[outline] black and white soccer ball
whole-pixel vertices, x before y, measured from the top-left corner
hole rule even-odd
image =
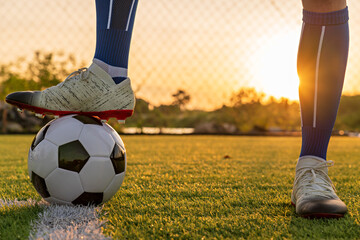
[[[38,193],[47,201],[51,203],[80,205],[99,204],[106,202],[116,193],[122,184],[125,176],[126,166],[126,152],[123,141],[114,129],[107,124],[95,118],[81,115],[69,115],[50,122],[43,127],[37,134],[33,141],[29,151],[28,160],[28,168],[30,179]]]

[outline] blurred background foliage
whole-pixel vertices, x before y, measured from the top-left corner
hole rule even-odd
[[[119,131],[140,133],[148,131],[165,133],[164,128],[192,128],[184,132],[229,134],[300,134],[300,118],[297,89],[299,81],[296,71],[296,58],[302,22],[302,1],[272,0],[196,0],[148,0],[139,2],[131,46],[129,62],[129,74],[138,99],[134,116],[127,121],[125,126],[118,125],[116,121],[109,122]],[[10,92],[26,90],[39,90],[56,84],[62,81],[72,72],[79,68],[89,66],[93,57],[96,44],[96,16],[95,1],[73,0],[52,1],[34,0],[22,0],[12,1],[0,0],[0,13],[2,13],[0,41],[0,131],[5,132],[35,132],[50,118],[38,119],[28,112],[20,113],[3,102],[5,96]],[[344,88],[344,93],[349,96],[343,96],[335,129],[345,131],[359,131],[360,121],[359,100],[360,50],[360,1],[348,1],[350,16],[350,49],[348,66]]]
[[[170,104],[155,105],[138,97],[134,116],[127,120],[126,127],[135,127],[140,129],[145,127],[164,128],[194,128],[196,133],[243,134],[265,134],[269,132],[298,132],[301,124],[300,120],[299,105],[297,101],[291,101],[286,98],[277,99],[258,91],[254,88],[243,87],[232,93],[230,99],[223,101],[230,103],[211,111],[195,109],[188,109],[187,105],[191,102],[192,97],[185,88],[169,94],[173,100]],[[0,90],[1,102],[0,107],[2,132],[34,132],[52,118],[38,119],[28,112],[21,114],[3,101],[6,95],[14,91],[30,90],[40,90],[60,83],[72,71],[84,63],[78,63],[72,55],[66,55],[62,53],[46,53],[37,51],[29,62],[22,58],[10,64],[0,66]],[[355,131],[360,131],[360,96],[342,96],[338,118],[335,125],[336,130]],[[125,127],[119,125],[114,121],[110,122],[120,131]],[[22,125],[14,128],[15,124]]]

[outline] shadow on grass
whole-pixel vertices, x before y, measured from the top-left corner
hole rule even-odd
[[[0,209],[0,239],[12,240],[13,239],[29,239],[30,227],[31,221],[35,219],[40,211],[43,209],[39,206],[23,206],[21,207],[9,207],[5,209]]]
[[[295,216],[291,217],[291,219],[289,227],[289,231],[294,239],[358,239],[360,235],[360,225],[356,222],[354,218],[347,214],[344,218],[336,219],[306,219],[301,217]]]

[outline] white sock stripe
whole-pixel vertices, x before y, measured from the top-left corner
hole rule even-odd
[[[128,31],[130,22],[132,15],[133,10],[135,2],[135,0],[133,0],[132,3],[132,4],[129,15],[126,27],[126,31]]]
[[[301,32],[300,39],[300,43],[301,43],[303,36],[304,29],[305,27],[305,22],[303,22]]]
[[[315,81],[315,86],[314,105],[314,112],[313,123],[313,127],[316,128],[317,107],[318,97],[318,88],[319,74],[320,60],[323,43],[325,32],[326,26],[322,26],[322,29],[319,44],[317,58],[316,64]]]
[[[301,123],[301,127],[305,126],[303,124],[302,112],[301,103],[301,102],[300,98],[299,98],[300,114]],[[303,22],[301,32],[299,44],[300,46],[303,36],[303,34],[305,26],[305,22]]]
[[[112,10],[113,4],[113,0],[110,0],[109,11],[108,20],[107,29],[110,29],[111,20]]]
[[[112,66],[98,59],[96,59],[92,60],[112,77],[112,78],[117,77],[127,77],[128,75],[128,69],[119,67]]]

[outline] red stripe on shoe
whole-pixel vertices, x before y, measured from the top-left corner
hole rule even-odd
[[[115,118],[119,120],[124,120],[127,118],[132,116],[133,112],[133,110],[126,109],[124,110],[111,110],[99,112],[89,112],[67,111],[60,111],[45,109],[22,103],[11,100],[6,99],[6,102],[10,104],[14,105],[19,108],[29,110],[39,114],[48,115],[52,115],[61,116],[75,114],[90,116],[96,116],[100,118],[101,119],[107,120],[111,118]]]

